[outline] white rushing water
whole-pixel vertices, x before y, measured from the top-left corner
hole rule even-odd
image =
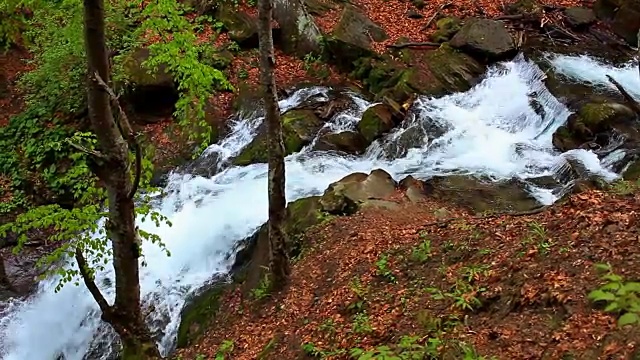
[[[286,158],[286,193],[289,200],[322,193],[330,183],[356,171],[367,172],[380,167],[399,179],[410,174],[423,178],[438,174],[464,173],[482,174],[496,179],[527,178],[551,174],[570,158],[579,160],[592,172],[610,179],[616,176],[603,166],[594,154],[583,150],[559,154],[553,151],[551,141],[552,132],[565,121],[570,112],[543,87],[543,74],[536,66],[520,57],[489,70],[485,80],[468,92],[435,99],[419,98],[413,108],[413,118],[398,130],[373,144],[364,156],[356,157],[305,150]],[[141,270],[141,288],[145,301],[154,307],[150,321],[155,331],[161,334],[160,347],[165,353],[173,348],[185,298],[217,274],[227,273],[231,265],[228,253],[238,241],[252,234],[267,218],[266,164],[259,164],[243,167],[224,167],[255,135],[262,120],[256,112],[235,119],[232,134],[204,152],[209,155],[217,154],[222,160],[221,172],[210,178],[189,175],[172,174],[158,209],[171,220],[173,226],[156,228],[147,222],[140,224],[142,229],[159,234],[172,254],[169,258],[154,245],[144,244],[143,249],[148,266]],[[57,295],[53,290],[58,280],[50,279],[41,282],[35,294],[25,301],[17,300],[10,304],[0,320],[0,353],[5,360],[51,360],[61,357],[68,360],[81,360],[89,350],[92,341],[109,341],[109,333],[101,323],[95,302],[83,286],[66,285]],[[580,79],[598,84],[603,74],[617,70],[584,57],[575,57],[556,64],[562,72],[580,74]],[[355,96],[352,109],[335,117],[327,127],[336,132],[354,128],[369,103]],[[411,144],[412,148],[390,156],[388,145],[416,128],[429,129],[435,127],[441,130],[442,136],[430,140],[427,131]],[[312,96],[326,96],[327,88],[302,89],[280,103],[281,108],[287,109]],[[109,300],[115,295],[104,279],[112,279],[112,270],[98,274],[98,282]],[[556,197],[548,191],[534,189],[533,193],[543,203],[552,203]],[[530,105],[533,98],[545,111],[541,117]],[[628,84],[640,94],[640,83]]]

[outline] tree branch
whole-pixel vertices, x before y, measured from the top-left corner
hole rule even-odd
[[[98,151],[89,149],[81,145],[77,144],[73,142],[69,139],[66,139],[67,143],[74,148],[92,157],[96,160],[106,160],[106,156],[105,156],[101,153]]]
[[[440,43],[432,42],[408,42],[406,43],[392,44],[385,46],[388,48],[394,48],[399,49],[409,47],[433,46],[434,46],[438,47],[442,45]]]
[[[627,92],[625,88],[611,76],[610,75],[606,75],[608,79],[617,89],[623,96],[632,108],[634,112],[640,116],[640,104],[635,100],[631,94]]]
[[[100,309],[103,314],[107,315],[111,313],[112,307],[108,303],[95,283],[93,277],[89,274],[88,270],[88,266],[80,248],[76,246],[75,257],[77,262],[80,270],[80,273],[86,286],[98,304]]]
[[[135,155],[135,168],[134,181],[131,189],[128,195],[128,199],[133,199],[139,187],[141,176],[142,158],[141,149],[136,136],[132,129],[128,118],[120,103],[118,98],[113,90],[104,81],[96,71],[94,77],[95,81],[102,87],[104,91],[108,93],[113,103],[118,110],[119,116],[119,120],[115,122],[121,134],[127,142],[131,151],[133,151]]]

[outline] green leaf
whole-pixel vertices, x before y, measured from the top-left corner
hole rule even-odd
[[[635,324],[640,322],[640,317],[638,314],[634,313],[625,313],[625,314],[621,316],[618,320],[618,325],[621,327],[627,325]]]
[[[616,298],[614,294],[600,290],[594,290],[589,293],[588,298],[594,301],[612,301]]]

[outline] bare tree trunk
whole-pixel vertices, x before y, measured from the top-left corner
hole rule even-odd
[[[264,94],[265,118],[267,125],[268,150],[269,154],[268,169],[269,218],[268,225],[270,257],[269,265],[272,278],[272,284],[275,289],[281,288],[286,282],[290,271],[288,255],[286,247],[286,235],[283,228],[285,217],[286,202],[285,195],[285,178],[284,149],[282,127],[278,105],[275,80],[273,75],[275,63],[274,50],[271,26],[273,7],[273,0],[259,0],[258,4],[259,18],[259,40],[261,71],[261,82]]]
[[[111,325],[121,338],[124,348],[123,359],[131,358],[140,359],[159,358],[159,352],[146,327],[141,311],[139,276],[139,239],[135,222],[135,207],[132,194],[137,185],[132,183],[129,165],[127,141],[132,135],[127,119],[121,116],[120,123],[116,123],[111,109],[109,87],[110,71],[108,63],[105,35],[104,10],[104,0],[84,0],[85,43],[89,73],[88,90],[89,118],[93,129],[97,137],[100,152],[91,151],[92,169],[105,185],[108,194],[109,216],[105,226],[112,244],[116,293],[114,305],[109,306],[86,270],[86,264],[81,249],[77,249],[76,258],[80,266],[84,281],[103,312],[103,319]]]
[[[12,285],[9,279],[7,274],[3,257],[1,253],[0,254],[0,288],[4,288],[8,290],[12,290]]]

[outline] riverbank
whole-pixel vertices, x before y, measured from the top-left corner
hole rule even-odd
[[[178,351],[177,358],[196,359],[198,354],[210,359],[233,343],[233,350],[226,355],[229,359],[296,359],[307,358],[348,359],[353,348],[372,349],[386,345],[397,352],[403,337],[412,336],[414,349],[444,359],[461,359],[467,344],[486,359],[635,359],[640,353],[640,329],[636,326],[617,327],[615,314],[605,313],[588,299],[588,294],[604,283],[595,264],[610,264],[612,271],[628,281],[640,280],[640,256],[638,220],[640,216],[640,194],[635,184],[622,182],[606,190],[590,190],[572,195],[557,205],[537,214],[516,216],[477,217],[451,203],[429,199],[414,204],[397,193],[389,199],[399,207],[394,209],[369,207],[352,216],[336,218],[306,233],[303,254],[293,265],[290,285],[278,294],[242,293],[241,289],[230,290],[219,299],[220,311],[206,333],[194,345]]]

